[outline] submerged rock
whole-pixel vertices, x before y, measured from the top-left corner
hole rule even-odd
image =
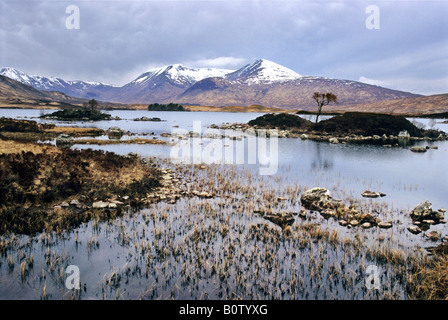
[[[412,225],[407,228],[409,232],[413,233],[414,234],[418,234],[422,232],[422,229],[421,231],[420,227],[413,225]]]
[[[293,213],[289,212],[278,212],[280,213],[265,215],[264,218],[278,225],[283,228],[294,223],[294,218]]]
[[[410,150],[413,152],[418,152],[423,153],[427,151],[428,150],[424,147],[420,146],[413,146],[415,147],[411,147]]]
[[[427,238],[432,241],[436,241],[440,239],[440,234],[436,231],[430,231],[432,232],[428,232],[426,235]]]
[[[370,198],[374,198],[383,197],[387,195],[385,193],[377,192],[366,190],[361,193],[361,195],[364,197]]]
[[[161,119],[157,117],[149,118],[145,116],[140,117],[142,118],[136,118],[132,120],[135,121],[146,121],[159,122],[163,121]]]
[[[378,223],[378,227],[385,229],[391,228],[392,226],[392,222],[388,221],[386,222],[380,222]]]
[[[363,213],[365,214],[361,214],[358,218],[358,221],[362,223],[370,223],[372,225],[376,225],[378,221],[376,220],[378,219],[371,214],[369,213]]]

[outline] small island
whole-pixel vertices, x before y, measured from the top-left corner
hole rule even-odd
[[[153,103],[148,105],[148,110],[151,111],[190,111],[186,109],[181,105],[176,103],[162,104],[157,103]]]
[[[425,130],[416,126],[403,116],[371,113],[355,112],[346,112],[346,113],[315,123],[293,114],[266,114],[250,121],[246,124],[225,124],[218,128],[223,129],[240,130],[244,131],[262,129],[277,129],[279,138],[297,138],[314,140],[319,141],[327,141],[331,143],[348,142],[359,142],[381,144],[388,146],[392,143],[396,143],[401,140],[443,140],[447,139],[447,135],[442,131],[431,129]]]
[[[109,113],[104,113],[99,110],[99,106],[98,102],[94,99],[88,101],[88,103],[84,103],[81,108],[69,109],[65,109],[56,111],[50,114],[45,114],[40,116],[40,118],[46,119],[66,121],[90,121],[113,120],[120,120],[116,117],[112,117]]]

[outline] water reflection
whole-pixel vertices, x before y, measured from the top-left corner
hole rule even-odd
[[[314,144],[314,154],[313,159],[311,163],[311,167],[313,170],[320,169],[329,170],[333,168],[334,164],[333,157],[330,153],[326,152],[322,152],[322,143],[318,142]]]

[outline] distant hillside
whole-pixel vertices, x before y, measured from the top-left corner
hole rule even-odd
[[[31,108],[69,108],[78,107],[89,100],[87,99],[75,98],[58,91],[50,91],[38,90],[31,86],[4,76],[0,75],[0,107]],[[105,102],[101,102],[100,105],[105,108],[125,108],[127,105]]]
[[[62,93],[58,92],[41,91],[22,83],[0,75],[0,106],[19,107],[34,107],[38,106],[45,107],[57,107],[70,106],[78,104],[82,104],[86,100],[70,97]]]
[[[318,77],[302,77],[297,79],[281,82],[273,83],[249,83],[231,82],[227,80],[216,78],[210,78],[199,81],[187,90],[178,98],[173,101],[178,102],[185,102],[203,105],[214,105],[223,106],[234,105],[247,106],[255,104],[272,107],[287,109],[299,109],[311,111],[315,109],[315,102],[312,98],[314,91],[325,92],[334,92],[338,97],[339,105],[343,106],[378,101],[413,97],[417,97],[420,95],[370,85],[354,81],[322,78]]]
[[[205,106],[185,105],[184,108],[191,111],[216,112],[237,112],[260,113],[291,113],[296,112],[296,110],[290,109],[283,109],[271,107],[266,107],[258,105],[252,105],[247,107],[243,106],[227,106],[223,107],[209,106]]]
[[[367,103],[351,105],[332,105],[325,107],[325,111],[341,110],[346,111],[356,111],[365,112],[386,113],[409,114],[416,114],[414,115],[448,112],[448,93],[446,94],[442,94],[409,98],[391,100],[379,101],[371,103]]]

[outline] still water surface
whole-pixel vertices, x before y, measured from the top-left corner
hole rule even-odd
[[[328,188],[335,198],[362,200],[361,193],[365,189],[387,193],[387,197],[365,201],[387,205],[405,214],[423,200],[429,200],[435,209],[448,207],[447,191],[448,187],[448,141],[426,142],[418,142],[417,145],[438,145],[438,150],[431,149],[424,153],[413,153],[406,147],[387,148],[377,145],[355,144],[339,144],[335,145],[324,142],[286,138],[278,140],[278,169],[275,175],[264,177],[264,181],[281,190],[283,185],[300,185],[304,189],[318,186]],[[83,271],[83,283],[87,283],[87,296],[94,299],[109,298],[116,298],[111,291],[100,290],[101,286],[93,284],[103,283],[106,276],[129,264],[133,256],[138,256],[129,244],[123,244],[118,241],[119,236],[106,224],[99,228],[90,223],[80,227],[73,233],[67,234],[67,239],[54,245],[51,249],[71,263],[81,266]],[[173,112],[123,111],[110,111],[111,115],[119,117],[123,120],[92,122],[63,122],[44,120],[61,125],[92,127],[106,129],[115,125],[137,135],[152,133],[157,136],[164,132],[170,133],[177,127],[191,131],[194,121],[200,121],[203,131],[212,124],[233,123],[244,123],[261,115],[253,113]],[[39,298],[42,294],[42,281],[37,271],[34,280],[38,282],[25,285],[18,280],[18,263],[15,271],[7,272],[7,264],[4,258],[0,270],[0,299]],[[74,145],[73,148],[95,148],[123,154],[134,152],[144,156],[153,156],[169,159],[172,146],[154,145],[130,145],[123,144],[99,146]],[[31,119],[44,122],[36,118],[43,112],[52,112],[48,111],[14,109],[1,109],[0,116]],[[131,277],[130,284],[121,287],[129,290],[124,298],[138,298],[147,286],[140,283],[145,280]],[[434,122],[426,119],[412,120],[428,128],[434,127],[448,132],[448,125],[438,120]],[[400,246],[406,247],[425,242],[421,236],[417,237],[404,233]],[[44,265],[44,244],[40,249],[35,247],[30,251],[34,254],[35,265]],[[167,209],[173,217],[190,205],[187,200],[182,200],[174,207]],[[164,122],[144,122],[132,120],[143,116],[161,118]],[[48,290],[53,291],[53,298],[61,298],[63,294],[57,294],[58,290],[63,291],[48,280]],[[359,293],[351,295],[342,290],[335,298],[360,298],[365,297]],[[143,218],[130,219],[126,226],[129,230],[143,222]],[[155,292],[155,297],[169,298],[170,289],[161,287],[159,293]],[[86,245],[92,238],[97,239],[99,249],[94,250],[88,249]],[[446,235],[446,225],[439,225],[432,228]],[[315,298],[326,298],[326,292],[309,291],[316,294]],[[253,170],[253,175],[257,174],[256,165],[237,165]],[[186,291],[175,296],[175,298],[192,298]],[[336,250],[331,257],[338,261],[340,253]],[[394,216],[395,220],[407,220],[402,216]],[[400,237],[400,233],[394,228],[394,237]],[[175,280],[166,280],[168,284],[178,283]],[[203,283],[198,291],[209,286]],[[193,297],[200,298],[200,293],[196,292]],[[305,294],[306,290],[301,298],[309,298]],[[289,209],[295,210],[294,203]],[[244,152],[248,152],[246,142]],[[237,146],[231,143],[230,148]],[[307,280],[306,271],[303,277]],[[221,249],[218,244],[217,253]]]

